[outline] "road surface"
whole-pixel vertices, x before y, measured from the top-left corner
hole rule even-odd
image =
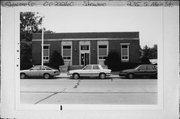
[[[21,103],[24,104],[156,104],[157,102],[157,80],[155,79],[122,79],[118,78],[106,79],[103,80],[99,79],[80,79],[78,80],[66,78],[58,78],[56,79],[51,79],[47,80],[43,79],[21,79],[21,91],[20,95]]]

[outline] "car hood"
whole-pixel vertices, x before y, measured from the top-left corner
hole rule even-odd
[[[20,72],[26,72],[30,70],[28,70],[20,70]]]

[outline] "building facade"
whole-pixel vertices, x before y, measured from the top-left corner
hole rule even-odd
[[[44,63],[48,63],[53,52],[55,51],[59,52],[62,56],[64,60],[65,65],[80,65],[95,64],[99,64],[104,65],[104,61],[108,55],[109,51],[116,51],[119,55],[121,58],[121,62],[139,63],[140,61],[139,57],[140,55],[139,34],[139,32],[93,32],[89,33],[58,33],[44,34]],[[33,34],[32,45],[32,56],[33,64],[41,64],[41,49],[42,35],[40,34]]]

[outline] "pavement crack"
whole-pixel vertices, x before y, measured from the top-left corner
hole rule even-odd
[[[72,88],[77,88],[78,87],[80,83],[80,79],[79,79],[75,86]]]
[[[59,93],[63,93],[66,89],[65,87],[61,92],[55,92],[52,94],[36,102],[35,104],[37,104],[53,96]]]

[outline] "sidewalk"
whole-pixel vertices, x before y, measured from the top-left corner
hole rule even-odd
[[[60,75],[59,75],[56,77],[63,78],[69,78],[69,75],[67,75],[67,72],[61,72]],[[118,72],[112,72],[110,76],[110,78],[119,78]]]

